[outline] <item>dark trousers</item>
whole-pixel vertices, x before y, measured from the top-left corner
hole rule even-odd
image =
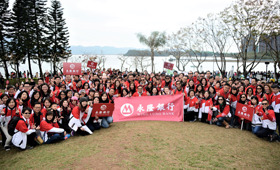
[[[4,147],[5,146],[6,138],[5,134],[4,133],[0,127],[0,129],[2,140],[2,146]]]
[[[44,143],[48,144],[53,143],[63,140],[64,140],[64,133],[57,133],[53,135]]]
[[[262,127],[257,133],[256,131],[256,135],[261,138],[268,137],[269,135],[273,135],[274,131],[275,130],[271,130],[268,128],[264,128]]]
[[[71,132],[71,128],[68,126],[69,120],[68,118],[64,118],[63,120],[62,118],[62,122],[60,125],[59,123],[59,127],[64,129],[67,133],[70,133]]]
[[[94,118],[92,117],[88,120],[87,124],[86,124],[91,131],[94,132],[94,130],[99,130],[101,127],[99,123],[100,122],[94,123]]]
[[[39,144],[35,141],[35,139],[36,135],[37,137],[36,132],[33,132],[35,133],[31,133],[30,135],[27,135],[27,144],[34,147],[35,146]]]
[[[207,122],[208,114],[209,113],[202,113],[201,122],[202,122],[206,123]]]
[[[275,113],[277,126],[278,126],[278,135],[280,135],[280,113]]]
[[[187,109],[185,109],[184,112],[184,120],[187,121],[194,121],[195,117],[196,115],[197,117],[197,112],[191,111],[187,111]]]

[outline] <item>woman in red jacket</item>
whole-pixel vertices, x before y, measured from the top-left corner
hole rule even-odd
[[[206,122],[207,118],[208,118],[208,114],[211,106],[212,107],[213,105],[212,98],[211,100],[209,91],[206,91],[204,94],[204,98],[202,99],[201,104],[199,111],[199,117],[197,118],[201,119],[201,122]]]
[[[15,116],[22,117],[21,114],[20,110],[17,106],[16,102],[14,98],[9,98],[6,102],[6,108],[5,108],[1,111],[0,124],[1,129],[2,141],[6,150],[6,151],[10,150],[10,144],[12,137],[8,132],[8,124],[12,118],[13,117]]]
[[[57,122],[57,118],[54,118],[53,112],[52,111],[48,111],[46,114],[45,120],[43,120],[40,124],[41,137],[42,135],[44,143],[48,144],[63,140],[69,138],[70,136],[70,135],[65,133],[67,132],[63,130],[65,129],[60,128]]]
[[[187,98],[185,102],[184,109],[185,109],[184,114],[184,120],[187,121],[192,121],[190,122],[196,121],[195,118],[198,115],[199,101],[195,96],[195,94],[194,90],[190,90]]]
[[[218,106],[217,104],[214,108],[213,106],[213,111],[217,111],[218,112],[216,116],[213,120],[214,123],[216,123],[216,125],[220,126],[225,125],[225,128],[229,129],[228,128],[230,127],[226,120],[227,115],[230,113],[230,108],[228,104],[226,104],[226,99],[224,97],[220,96],[218,98]]]
[[[256,133],[257,136],[261,138],[266,137],[268,137],[270,140],[271,141],[278,138],[278,136],[275,132],[276,128],[276,121],[275,114],[273,108],[274,107],[269,106],[269,104],[268,100],[264,99],[262,102],[262,106],[259,110],[259,115],[261,115],[263,116],[262,120],[262,128],[257,132]]]

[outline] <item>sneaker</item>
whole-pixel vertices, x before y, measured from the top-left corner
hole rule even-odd
[[[72,136],[76,135],[75,134],[75,131],[73,129],[70,134]]]
[[[28,146],[26,149],[30,150],[34,148],[33,146]]]
[[[6,146],[3,148],[7,151],[10,151],[11,147],[10,146]]]
[[[64,137],[64,141],[65,140],[71,137],[71,136],[72,135],[68,134]]]

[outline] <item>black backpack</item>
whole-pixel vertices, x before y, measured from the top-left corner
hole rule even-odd
[[[10,122],[8,124],[8,131],[9,135],[13,136],[15,132],[14,131],[19,120],[23,120],[23,121],[25,120],[19,117],[15,116],[10,120]]]

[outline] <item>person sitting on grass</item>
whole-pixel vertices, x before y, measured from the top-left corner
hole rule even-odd
[[[276,139],[280,140],[279,139],[279,138],[275,131],[276,131],[276,121],[275,114],[273,109],[274,108],[270,106],[268,100],[264,99],[262,102],[262,106],[260,110],[259,108],[259,113],[256,114],[264,116],[263,117],[262,126],[260,130],[256,132],[256,135],[261,138],[263,138],[268,137],[268,138],[271,142]]]
[[[89,129],[87,125],[86,125],[90,118],[92,110],[92,102],[89,107],[87,99],[88,98],[82,97],[80,100],[79,105],[75,107],[74,108],[70,116],[69,126],[72,130],[71,135],[73,136],[76,132],[81,135],[83,135],[92,134],[93,132]]]
[[[5,150],[8,151],[10,150],[10,144],[12,137],[8,132],[8,124],[10,121],[14,116],[21,117],[21,111],[18,107],[15,99],[14,98],[10,98],[6,101],[6,105],[7,105],[1,112],[0,123],[2,139]]]
[[[16,125],[15,130],[15,132],[12,138],[12,141],[13,145],[23,150],[28,149],[26,148],[31,149],[37,145],[37,142],[35,141],[36,133],[35,129],[31,128],[30,124],[29,123],[29,119],[32,111],[31,108],[25,107],[22,111],[22,116],[23,120],[19,120]],[[27,144],[31,146],[27,147]]]
[[[211,107],[209,108],[214,110],[212,111],[216,111],[218,112],[214,119],[213,118],[213,123],[216,123],[216,125],[220,126],[224,125],[227,129],[230,127],[226,120],[227,116],[230,112],[230,108],[228,104],[227,105],[226,100],[223,96],[219,96],[218,99],[218,105],[214,106],[216,107]]]
[[[102,117],[101,126],[104,128],[108,128],[109,126],[113,121],[113,117],[111,116],[107,117]],[[110,102],[108,95],[107,97],[107,93],[102,93],[101,97],[99,101],[99,103],[111,103],[111,100]]]
[[[48,144],[56,142],[63,140],[64,140],[70,137],[69,133],[68,135],[64,129],[60,128],[59,127],[58,122],[57,124],[58,118],[56,117],[54,117],[54,115],[52,111],[48,111],[46,114],[45,120],[42,121],[40,125],[41,137],[42,135],[44,143]]]

